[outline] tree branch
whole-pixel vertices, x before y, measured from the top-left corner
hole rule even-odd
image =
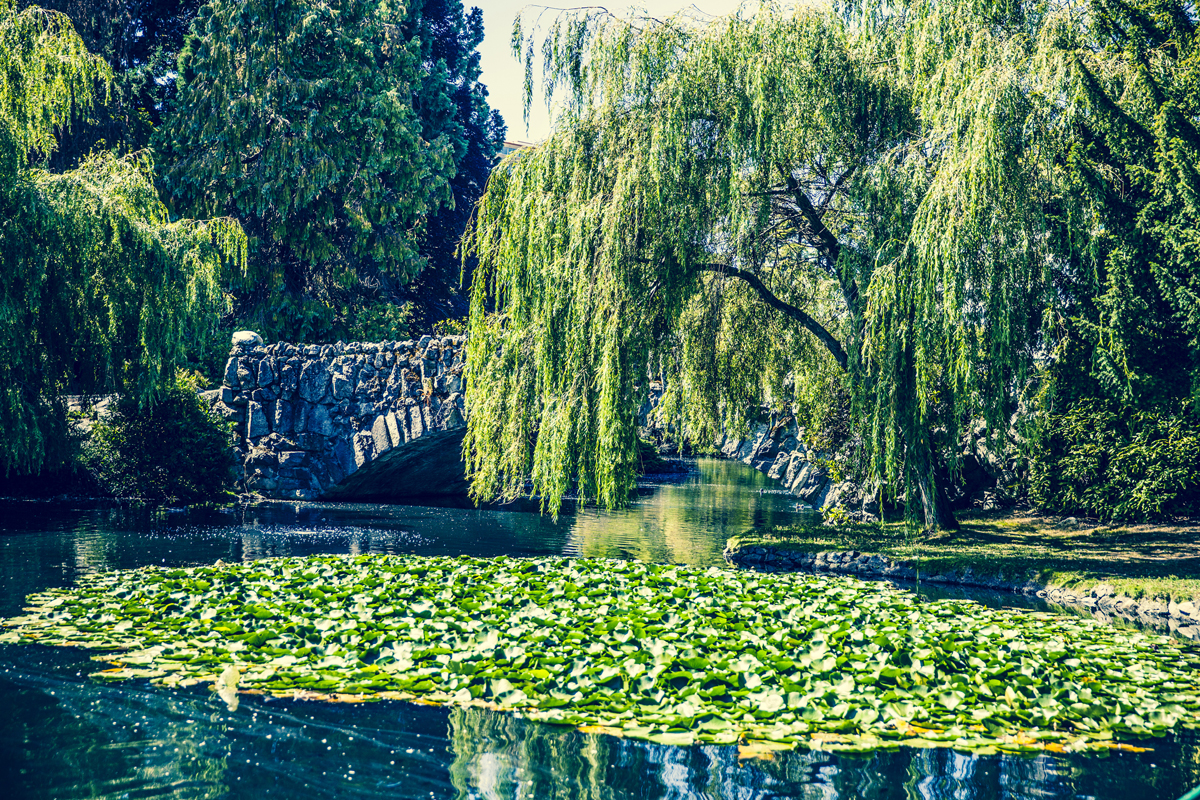
[[[833,233],[823,222],[823,212],[816,209],[806,193],[799,185],[793,175],[786,173],[786,181],[789,189],[793,190],[793,198],[799,210],[808,223],[818,240],[818,246],[825,254],[830,264],[831,269],[841,286],[843,296],[851,314],[856,314],[859,297],[859,292],[856,281],[851,279],[848,283],[837,272],[837,264],[841,249],[841,244]],[[853,167],[848,173],[844,173],[830,192],[824,204],[831,201],[846,174],[853,173]]]
[[[857,164],[852,164],[838,176],[836,180],[830,185],[822,200],[821,215],[822,221],[826,212],[830,210],[829,206],[836,194],[849,178],[852,177],[857,168]]]
[[[761,299],[769,305],[800,323],[807,330],[819,339],[844,371],[848,368],[848,356],[838,340],[833,335],[811,316],[801,309],[780,299],[769,290],[755,274],[726,264],[704,264],[697,267],[700,271],[714,272],[725,277],[735,277],[746,283],[757,292]]]
[[[787,179],[788,187],[798,208],[808,222],[814,234],[819,241],[819,245],[831,262],[836,263],[840,254],[841,246],[836,237],[823,223],[821,215],[813,205],[807,195],[792,176],[788,174]]]

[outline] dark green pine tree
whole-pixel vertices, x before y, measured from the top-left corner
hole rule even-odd
[[[457,171],[451,183],[455,203],[443,207],[428,218],[419,251],[426,260],[425,268],[402,295],[414,299],[420,309],[418,323],[465,315],[469,296],[458,288],[469,286],[474,263],[472,258],[464,264],[458,253],[458,245],[472,211],[481,196],[506,133],[506,125],[499,113],[488,106],[486,87],[480,83],[480,56],[478,49],[484,37],[482,11],[476,7],[465,13],[461,0],[427,0],[410,8],[412,29],[424,44],[427,63],[444,67],[454,109],[454,120],[462,129],[461,145],[455,152]]]
[[[1056,281],[1060,307],[1052,332],[1053,355],[1041,380],[1032,426],[1031,494],[1036,502],[1057,512],[1124,518],[1168,514],[1193,514],[1200,509],[1200,481],[1193,443],[1200,434],[1200,137],[1200,36],[1191,5],[1173,0],[1097,0],[1090,5],[1090,40],[1073,50],[1075,142],[1066,161],[1078,195],[1087,199],[1093,224],[1074,227],[1071,243],[1085,255],[1078,268],[1057,270]]]
[[[1067,403],[1086,396],[1145,408],[1170,406],[1191,395],[1200,411],[1200,231],[1200,87],[1200,33],[1187,4],[1177,2],[1100,0],[1092,4],[1094,47],[1076,51],[1080,100],[1087,113],[1079,118],[1080,142],[1071,155],[1074,172],[1103,223],[1088,231],[1094,267],[1069,284],[1071,332],[1059,345],[1077,349],[1076,358],[1064,360],[1056,389]]]
[[[180,88],[175,109],[156,138],[165,184],[181,214],[217,209],[241,220],[252,241],[252,267],[246,279],[231,281],[238,321],[273,335],[309,341],[345,335],[362,309],[401,299],[403,290],[431,261],[438,264],[446,287],[456,241],[480,189],[503,130],[487,111],[475,50],[482,35],[481,15],[464,15],[459,2],[401,5],[375,0],[240,2],[214,0],[201,8],[179,60]]]
[[[425,217],[451,200],[450,182],[459,138],[443,76],[432,72],[423,60],[421,41],[406,34],[407,9],[381,0],[288,0],[281,2],[214,0],[201,8],[179,62],[179,98],[156,138],[164,184],[180,213],[196,214],[202,209],[239,218],[251,240],[251,269],[246,279],[229,283],[237,300],[236,315],[268,334],[307,340],[327,336],[339,310],[382,286],[411,279],[423,265],[417,247]]]

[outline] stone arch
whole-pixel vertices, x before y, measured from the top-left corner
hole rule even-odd
[[[266,346],[252,331],[235,333],[221,388],[204,394],[216,411],[235,424],[240,489],[274,499],[373,499],[431,494],[466,494],[460,448],[465,429],[465,409],[462,392],[465,336],[431,337],[396,342],[301,345],[280,342]]]

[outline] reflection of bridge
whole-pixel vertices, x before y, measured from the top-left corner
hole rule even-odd
[[[266,347],[255,333],[236,333],[221,389],[204,394],[218,412],[236,424],[236,448],[240,459],[239,482],[246,491],[277,499],[359,499],[466,493],[461,448],[465,427],[462,381],[464,337],[422,337],[416,341],[319,345],[272,344]]]

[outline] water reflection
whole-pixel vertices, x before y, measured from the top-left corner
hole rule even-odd
[[[145,796],[191,798],[243,797],[450,797],[455,794],[448,780],[450,755],[445,710],[400,703],[349,706],[250,699],[232,714],[223,704],[201,692],[178,692],[128,685],[108,686],[62,679],[44,664],[21,669],[11,666],[0,672],[0,694],[14,701],[0,707],[0,752],[3,756],[4,797],[52,798]]]
[[[403,703],[344,705],[249,698],[232,714],[206,690],[170,691],[136,683],[102,684],[85,678],[96,666],[85,652],[70,649],[0,646],[0,795],[6,798],[145,797],[192,798],[260,797],[539,798],[693,798],[751,800],[782,797],[959,800],[1029,797],[1177,798],[1200,780],[1200,745],[1193,734],[1154,743],[1154,753],[1101,756],[979,757],[942,750],[886,752],[863,756],[802,752],[779,754],[774,761],[739,761],[736,747],[666,747],[542,725],[487,711],[455,711]],[[233,511],[174,514],[117,507],[27,503],[0,505],[0,617],[18,614],[26,593],[69,584],[81,573],[154,564],[185,565],[314,553],[381,553],[617,556],[704,565],[718,562],[726,537],[758,524],[781,523],[798,514],[793,498],[776,493],[764,476],[736,462],[700,462],[695,473],[682,482],[645,489],[634,508],[616,514],[583,509],[557,519],[510,510],[338,504],[265,503]]]
[[[1165,743],[1153,754],[1094,756],[981,757],[947,750],[899,750],[856,756],[807,751],[779,753],[773,760],[740,760],[737,748],[713,746],[675,747],[644,743],[534,724],[493,712],[455,710],[450,715],[454,759],[450,776],[459,797],[501,800],[524,798],[586,798],[590,800],[624,800],[628,798],[697,798],[753,800],[775,798],[890,800],[982,800],[994,798],[1157,797],[1173,798],[1186,791],[1187,758],[1193,759],[1197,744]]]
[[[1156,743],[1155,753],[1096,756],[981,757],[945,750],[901,750],[857,756],[801,751],[778,754],[773,761],[740,761],[736,747],[658,745],[532,723],[486,710],[452,710],[393,702],[354,706],[248,697],[235,714],[203,691],[171,691],[133,684],[103,685],[77,679],[76,673],[91,666],[72,651],[26,648],[0,648],[0,779],[5,798],[150,797],[185,798],[251,797],[472,798],[495,800],[538,798],[601,800],[765,800],[769,798],[896,800],[990,800],[994,798],[1176,798],[1200,778],[1195,737]]]
[[[702,565],[720,563],[725,538],[757,524],[781,523],[799,517],[794,498],[773,490],[773,485],[764,475],[737,462],[701,460],[692,474],[679,483],[645,487],[633,508],[617,512],[583,509],[557,518],[503,508],[452,508],[411,505],[338,504],[266,502],[230,510],[194,510],[182,513],[80,503],[10,503],[0,507],[0,616],[15,614],[24,595],[47,587],[69,585],[78,574],[101,570],[134,568],[148,564],[184,566],[226,561],[326,553],[414,553],[424,555],[543,556],[564,554],[639,558]]]
[[[737,462],[704,459],[697,462],[696,473],[681,483],[659,485],[643,492],[636,503],[627,510],[612,512],[584,509],[577,512],[570,530],[570,551],[589,557],[621,557],[704,566],[722,562],[721,553],[726,539],[756,526],[789,524],[813,513],[800,510],[796,498],[778,489],[778,485],[764,475]]]
[[[200,511],[165,516],[146,509],[17,503],[0,508],[0,617],[16,614],[25,595],[48,587],[70,585],[78,574],[113,569],[129,569],[149,564],[184,566],[283,556],[301,556],[322,553],[416,553],[426,555],[472,554],[486,556],[505,554],[539,556],[562,554],[567,541],[568,517],[556,521],[536,514],[486,510],[448,509],[412,506],[336,505],[268,503],[230,511]]]

